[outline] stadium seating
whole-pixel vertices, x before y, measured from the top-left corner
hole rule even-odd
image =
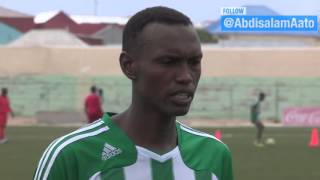
[[[263,118],[272,119],[280,119],[282,111],[285,107],[302,106],[317,106],[320,102],[320,78],[264,78],[242,77],[202,77],[188,117],[197,118],[220,119],[249,119],[249,106],[256,100],[258,92],[263,91],[267,94],[266,102],[263,108]],[[95,85],[104,90],[104,98],[103,107],[105,111],[118,112],[125,109],[130,104],[131,98],[131,82],[123,76],[103,76],[81,77],[61,75],[19,75],[21,76],[0,77],[0,85],[9,87],[12,105],[18,115],[25,116],[33,116],[40,111],[73,111],[78,112],[83,111],[83,100],[88,93],[91,85]]]

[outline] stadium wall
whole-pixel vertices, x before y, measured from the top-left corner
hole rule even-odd
[[[249,106],[255,101],[257,94],[261,91],[266,92],[268,96],[265,103],[263,117],[269,119],[280,119],[282,111],[285,107],[300,106],[320,106],[320,73],[318,69],[320,62],[316,59],[320,57],[320,52],[318,48],[304,49],[209,49],[204,48],[203,73],[195,99],[188,117],[193,118],[224,119],[249,119]],[[9,87],[12,105],[18,115],[25,116],[32,116],[41,111],[70,111],[83,112],[83,99],[87,94],[90,86],[94,84],[104,89],[105,94],[104,107],[106,111],[118,112],[124,109],[129,105],[131,98],[131,83],[121,73],[118,62],[119,48],[0,48],[0,87]]]
[[[320,65],[320,48],[211,48],[203,46],[204,57],[202,62],[203,76],[216,77],[236,76],[255,77],[319,77],[320,73],[319,69]],[[118,60],[119,54],[121,50],[119,47],[107,48],[48,48],[32,47],[34,48],[0,48],[0,75],[4,76],[7,75],[34,74],[52,74],[61,75],[84,76],[97,76],[122,75]]]

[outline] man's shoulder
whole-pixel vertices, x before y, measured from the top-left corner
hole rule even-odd
[[[227,164],[231,163],[231,154],[227,145],[220,140],[209,134],[189,127],[179,123],[178,127],[179,135],[179,146],[181,153],[183,159],[187,166],[195,170],[200,171],[209,171],[215,174],[220,178],[222,173],[221,168],[226,166]]]
[[[183,146],[192,146],[188,148],[191,149],[198,149],[199,147],[203,147],[211,151],[229,151],[227,145],[222,142],[222,141],[218,139],[214,136],[209,134],[192,128],[185,125],[181,123],[178,124],[180,131],[180,137],[182,142],[181,142]]]
[[[124,138],[122,138],[118,130],[115,128],[109,126],[102,120],[98,120],[94,122],[86,125],[70,133],[56,139],[48,146],[45,153],[48,154],[55,154],[55,156],[52,156],[53,159],[59,156],[67,156],[76,154],[79,155],[84,155],[84,153],[88,153],[92,154],[97,150],[98,154],[105,147],[111,148],[112,146],[117,147],[122,147],[123,144],[128,145],[128,142],[124,142]],[[87,150],[90,149],[90,151]]]
[[[65,143],[63,145],[60,142],[58,146],[62,149],[61,156],[65,156],[77,154],[77,156],[96,156],[96,155],[100,156],[102,151],[106,153],[107,160],[110,154],[122,152],[121,153],[129,156],[133,154],[136,154],[134,145],[119,129],[109,124],[109,125],[102,120],[98,120],[79,129],[57,140]],[[87,150],[90,149],[90,151]]]
[[[84,126],[74,131],[59,138],[58,138],[54,141],[52,146],[57,148],[54,149],[59,149],[72,148],[79,147],[78,143],[84,144],[86,144],[82,142],[89,141],[91,141],[96,138],[99,138],[99,134],[100,135],[109,130],[109,127],[105,126],[104,122],[102,120],[98,120],[90,124]]]
[[[251,107],[254,108],[257,106],[258,106],[259,102],[260,101],[256,101],[251,103]]]
[[[0,102],[8,101],[7,100],[7,98],[3,96],[0,96]]]
[[[97,121],[93,123],[72,132],[54,140],[47,148],[44,152],[40,160],[35,177],[47,177],[50,173],[52,169],[57,170],[58,167],[63,167],[67,164],[72,166],[78,162],[79,158],[85,158],[82,154],[86,152],[85,149],[93,149],[100,143],[91,143],[96,142],[93,138],[99,139],[98,136],[102,134],[107,131],[108,131],[108,127],[104,125],[103,121]]]
[[[92,99],[99,98],[99,96],[95,94],[90,94],[86,96],[86,99]]]

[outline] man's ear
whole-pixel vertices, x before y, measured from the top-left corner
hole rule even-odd
[[[136,60],[131,57],[127,52],[123,51],[122,51],[119,58],[120,64],[122,71],[128,78],[132,80],[136,79],[136,75],[137,69],[136,64]]]

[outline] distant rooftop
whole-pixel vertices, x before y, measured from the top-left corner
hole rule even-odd
[[[72,15],[71,18],[76,22],[80,24],[81,23],[101,23],[114,24],[125,25],[127,22],[129,18],[127,17],[115,17],[97,16],[92,16],[76,15]]]
[[[77,23],[80,24],[84,23],[89,24],[91,23],[92,24],[102,23],[113,24],[125,25],[127,22],[129,18],[127,17],[111,17],[101,16],[83,15],[70,15],[70,18]],[[34,22],[37,24],[45,23],[46,22],[53,17],[57,15],[57,14],[62,11],[48,11],[50,12],[45,12],[37,14],[34,19]]]
[[[31,17],[32,15],[24,13],[10,9],[3,7],[0,6],[0,17]]]
[[[34,28],[33,17],[29,17],[27,16],[25,17],[0,17],[0,22],[1,22],[13,27],[21,32],[26,32],[33,28]]]
[[[24,34],[23,36],[9,44],[8,45],[8,46],[13,47],[39,47],[58,46],[66,46],[71,47],[69,46],[83,47],[87,47],[87,44],[74,35],[65,30],[57,29],[53,30],[32,30]]]

